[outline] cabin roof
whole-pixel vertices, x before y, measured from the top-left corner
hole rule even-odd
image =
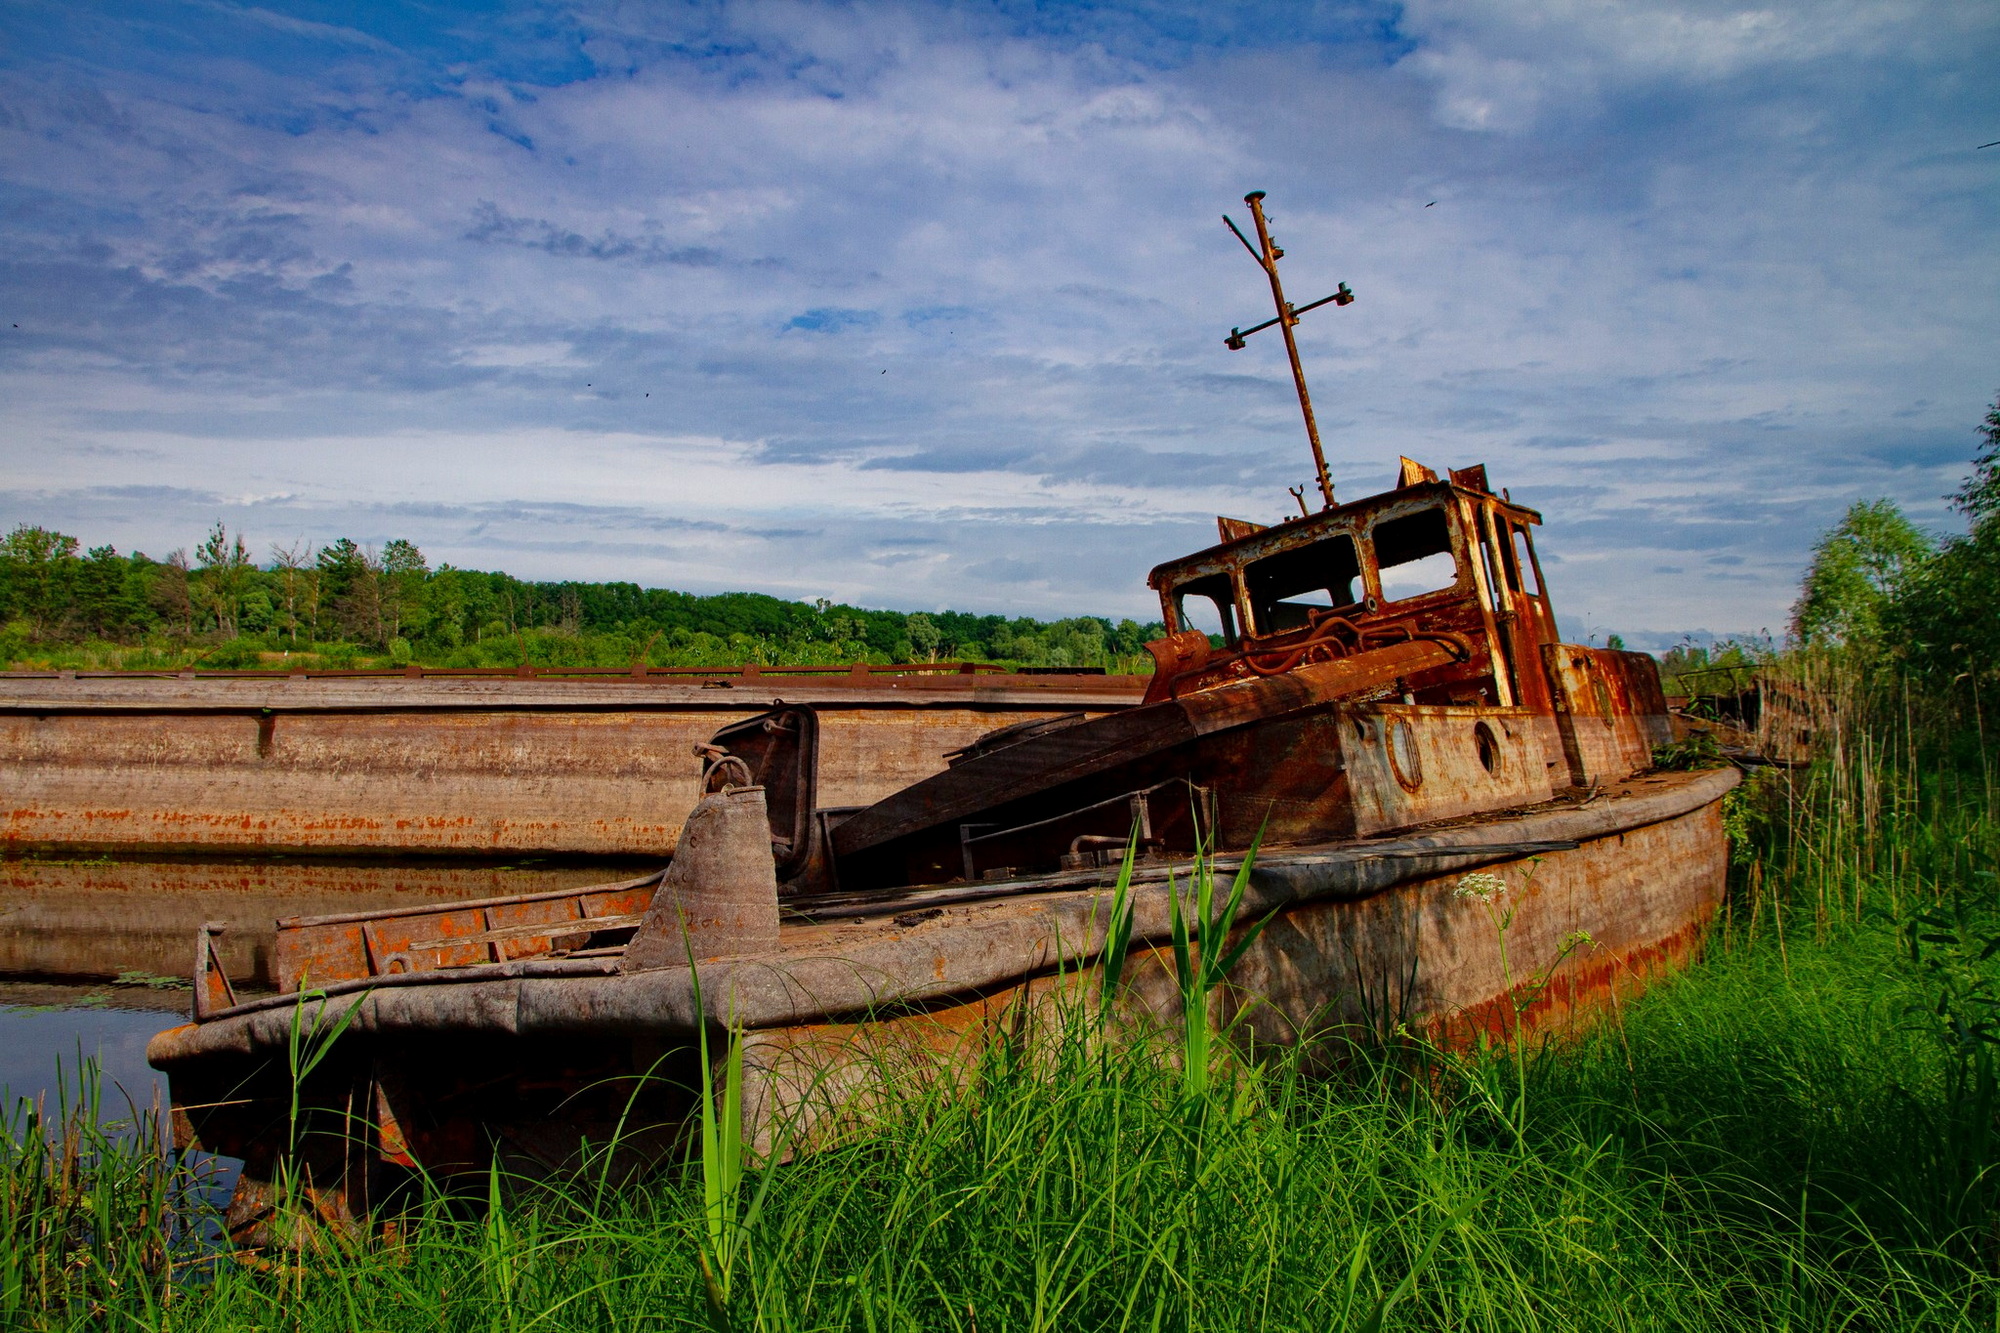
[[[1494,505],[1521,522],[1541,525],[1541,513],[1486,491],[1437,479],[1398,487],[1310,515],[1293,517],[1158,565],[1148,574],[1148,586],[1157,590],[1190,572],[1213,573],[1218,566],[1235,567],[1277,552],[1318,541],[1332,532],[1362,530],[1380,511],[1420,507],[1424,500],[1441,500],[1455,492]]]

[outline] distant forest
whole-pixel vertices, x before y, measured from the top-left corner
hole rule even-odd
[[[85,550],[74,536],[25,524],[0,539],[0,661],[15,669],[263,668],[304,658],[319,666],[604,666],[632,664],[710,666],[973,660],[1028,666],[1081,666],[1141,672],[1151,669],[1142,645],[1163,632],[1161,625],[1087,617],[1051,621],[953,612],[903,614],[818,600],[808,604],[745,591],[703,596],[623,582],[531,582],[498,572],[431,566],[415,543],[393,539],[377,550],[345,538],[321,548],[279,547],[261,564],[241,537],[218,523],[196,549],[156,559],[102,545]]]

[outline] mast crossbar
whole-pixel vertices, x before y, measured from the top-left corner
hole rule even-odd
[[[1333,294],[1299,307],[1286,301],[1276,263],[1285,254],[1272,240],[1262,205],[1266,193],[1260,190],[1245,195],[1245,202],[1251,210],[1257,237],[1256,246],[1226,214],[1222,220],[1267,274],[1277,315],[1248,329],[1232,328],[1224,343],[1232,350],[1242,350],[1248,337],[1274,325],[1281,328],[1312,453],[1324,508],[1332,509],[1336,502],[1293,330],[1302,314],[1329,303],[1344,307],[1356,298],[1344,281]]]

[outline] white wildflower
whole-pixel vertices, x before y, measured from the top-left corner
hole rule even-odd
[[[1470,899],[1485,903],[1490,902],[1505,890],[1505,884],[1501,877],[1490,872],[1473,872],[1461,877],[1455,890],[1456,897]]]

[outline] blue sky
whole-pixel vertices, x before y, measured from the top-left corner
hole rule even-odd
[[[1359,300],[1308,315],[1300,337],[1342,497],[1383,487],[1403,452],[1439,467],[1477,462],[1548,518],[1541,544],[1558,610],[1570,630],[1662,645],[1683,633],[1779,630],[1811,541],[1855,498],[1889,495],[1940,531],[2000,376],[2000,148],[2000,6],[1959,2],[1295,4],[184,4],[9,0],[0,9],[0,523],[37,522],[162,556],[221,519],[257,544],[411,537],[434,559],[540,577],[619,578],[702,591],[743,588],[909,609],[1145,615],[1147,568],[1213,539],[1213,513],[1275,519],[1310,466],[1278,341],[1227,351],[1222,335],[1268,315],[1261,277],[1219,220],[1264,188],[1299,301],[1350,282]]]

